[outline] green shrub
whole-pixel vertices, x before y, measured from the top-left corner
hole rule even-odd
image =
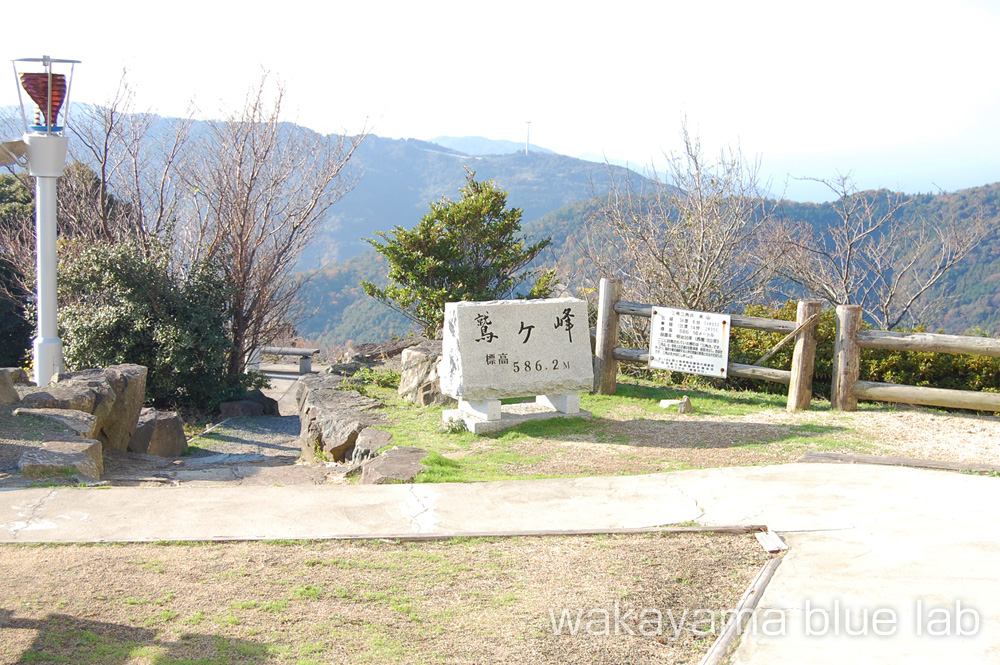
[[[481,301],[509,298],[527,281],[534,282],[526,298],[545,298],[554,290],[556,280],[554,271],[530,269],[529,265],[552,241],[548,238],[532,243],[526,242],[521,229],[522,209],[507,207],[507,193],[491,180],[475,181],[475,172],[469,171],[460,201],[441,200],[430,204],[430,210],[413,229],[397,226],[388,233],[376,232],[377,239],[364,239],[389,261],[389,285],[383,288],[365,280],[360,284],[366,293],[422,326],[425,337],[433,338],[441,332],[445,303],[464,300]]]
[[[67,365],[71,370],[131,362],[148,367],[147,399],[152,405],[214,410],[220,401],[242,394],[255,376],[227,376],[227,359],[232,346],[227,332],[229,288],[220,271],[212,264],[191,265],[183,276],[172,273],[166,249],[155,246],[148,254],[133,242],[87,245],[72,242],[62,248],[59,270],[60,308],[59,318]]]

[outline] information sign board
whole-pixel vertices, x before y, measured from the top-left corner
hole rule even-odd
[[[653,307],[650,335],[649,364],[651,368],[723,378],[727,376],[731,315],[660,307]]]

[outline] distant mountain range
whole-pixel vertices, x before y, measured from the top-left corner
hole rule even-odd
[[[398,140],[369,135],[355,153],[355,165],[363,175],[353,190],[334,206],[331,222],[318,240],[303,256],[302,268],[316,269],[330,262],[341,262],[370,249],[362,239],[372,237],[376,231],[386,232],[396,226],[411,227],[429,210],[429,203],[442,197],[457,198],[468,168],[475,171],[479,179],[492,179],[509,192],[508,203],[523,210],[523,222],[527,223],[559,208],[591,197],[592,189],[602,195],[606,190],[611,174],[623,175],[622,169],[586,161],[549,152],[516,152],[481,155],[468,154],[442,145],[411,139]]]
[[[508,205],[523,209],[522,228],[532,236],[532,223],[544,216],[607,192],[610,179],[624,177],[624,169],[547,152],[521,151],[474,155],[443,145],[411,139],[401,140],[368,136],[354,156],[363,175],[355,188],[333,207],[334,221],[303,256],[303,267],[314,273],[304,291],[307,307],[312,315],[298,326],[300,334],[334,347],[350,341],[374,341],[411,332],[413,324],[364,294],[359,285],[361,279],[384,283],[388,267],[362,238],[372,238],[377,231],[387,232],[396,226],[411,228],[429,209],[429,203],[444,197],[456,200],[468,169],[475,171],[479,179],[491,179],[508,192]],[[473,138],[469,149],[494,150],[510,143]],[[555,262],[555,253],[549,252],[545,260]],[[629,177],[640,180],[644,177],[632,172]],[[465,139],[456,139],[454,145],[464,145]]]
[[[407,334],[413,327],[408,321],[363,294],[358,285],[361,279],[384,280],[388,268],[379,256],[369,253],[354,258],[333,268],[316,273],[306,292],[316,314],[299,327],[302,333],[327,345],[338,346],[350,341],[369,341]],[[925,297],[929,299],[940,299],[945,305],[936,319],[925,322],[929,331],[942,330],[949,333],[1000,334],[1000,236],[988,238]],[[586,221],[595,207],[590,197],[585,197],[524,224],[524,232],[532,238],[551,237],[554,245],[545,258],[546,265],[559,265],[563,274],[568,274],[584,260],[582,250],[586,240]],[[990,218],[1000,217],[1000,183],[936,195],[913,195],[904,209],[906,219],[933,218],[942,214],[954,214],[958,220],[969,219],[980,212]],[[781,213],[785,218],[806,221],[819,228],[833,223],[837,217],[830,204],[783,202]],[[509,199],[511,205],[519,205],[513,191]]]
[[[438,137],[432,142],[409,139],[391,139],[369,135],[355,154],[354,164],[361,176],[355,188],[333,207],[330,219],[314,244],[305,251],[299,266],[312,275],[303,294],[311,316],[298,327],[302,335],[332,346],[350,341],[367,342],[406,334],[413,329],[411,323],[365,295],[359,285],[361,279],[384,283],[387,267],[364,240],[396,226],[413,227],[428,210],[430,202],[446,197],[456,199],[468,169],[475,171],[480,179],[492,179],[508,192],[508,205],[523,209],[522,227],[529,237],[553,237],[553,246],[543,258],[546,265],[560,264],[566,274],[582,261],[581,247],[585,241],[585,222],[593,207],[592,197],[606,193],[610,179],[628,175],[636,182],[645,177],[616,165],[569,157],[533,146],[526,156],[521,143],[473,137]],[[944,313],[929,325],[956,334],[978,329],[992,335],[1000,332],[1000,237],[990,237],[929,296],[948,301]],[[914,195],[904,210],[907,216],[933,218],[945,211],[961,220],[981,212],[991,218],[1000,217],[1000,183],[950,193]],[[831,205],[785,202],[783,216],[822,226],[835,219]],[[162,117],[153,132],[167,131],[174,120]],[[194,134],[204,131],[204,124],[195,122]],[[288,125],[294,131],[312,131]]]
[[[473,156],[508,154],[513,153],[525,153],[525,144],[513,141],[488,139],[483,137],[459,137],[442,136],[430,139],[430,142]],[[575,157],[582,160],[602,164],[606,163],[634,170],[644,170],[649,165],[611,158],[601,154],[593,153],[586,153]],[[536,152],[557,154],[553,151],[530,143],[528,152]]]
[[[525,153],[525,143],[503,140],[495,140],[477,136],[471,137],[459,137],[442,136],[430,139],[430,143],[439,145],[470,155],[476,156],[508,154],[520,152]],[[537,152],[555,154],[554,151],[528,143],[528,152]]]

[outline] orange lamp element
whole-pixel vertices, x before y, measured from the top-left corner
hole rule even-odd
[[[58,115],[64,101],[67,89],[65,76],[61,74],[55,74],[44,72],[37,73],[20,73],[21,85],[38,107],[44,119],[44,126],[56,128]]]

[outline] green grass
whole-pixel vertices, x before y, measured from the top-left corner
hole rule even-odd
[[[553,476],[609,474],[607,459],[590,469],[575,457],[573,473],[540,473],[538,467],[562,452],[553,452],[553,446],[547,444],[544,451],[532,452],[532,444],[539,441],[583,442],[608,445],[607,455],[617,455],[616,459],[633,462],[628,473],[641,472],[645,461],[645,473],[699,468],[697,464],[668,457],[657,459],[628,452],[633,442],[618,423],[623,412],[633,421],[661,419],[665,411],[659,404],[661,400],[689,396],[695,408],[694,417],[701,422],[727,420],[771,410],[785,411],[785,395],[695,387],[683,389],[634,378],[619,377],[616,396],[581,394],[581,408],[592,413],[594,418],[560,418],[527,422],[498,434],[478,436],[463,430],[449,429],[442,421],[443,407],[417,407],[399,399],[394,389],[371,384],[365,385],[370,394],[383,402],[390,423],[378,426],[393,435],[392,446],[414,446],[430,452],[424,463],[429,468],[417,476],[416,483],[485,481],[544,478]],[[811,411],[824,414],[822,420],[807,420],[789,425],[785,431],[776,425],[758,441],[727,442],[719,440],[706,440],[693,448],[737,447],[767,457],[772,451],[790,455],[799,450],[849,450],[860,453],[877,452],[877,446],[860,439],[851,428],[849,418],[831,417],[828,401],[816,400]],[[881,411],[892,410],[891,404],[860,405],[861,410]],[[502,399],[502,403],[512,403],[531,398]]]

